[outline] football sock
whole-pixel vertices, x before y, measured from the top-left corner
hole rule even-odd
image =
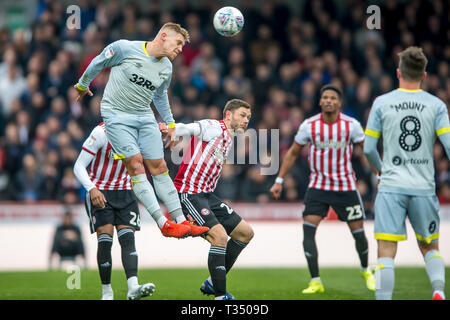
[[[243,249],[246,247],[247,243],[246,243],[230,238],[227,243],[225,259],[225,264],[226,272],[228,273],[234,264],[237,258]]]
[[[304,221],[303,226],[304,237],[303,244],[304,252],[307,262],[311,278],[319,277],[318,258],[318,254],[316,245],[315,240],[315,235],[317,227],[315,225],[305,222]]]
[[[361,264],[361,267],[365,269],[368,267],[368,242],[363,229],[362,227],[361,229],[353,231],[352,234],[355,240],[355,244],[357,252],[359,256]]]
[[[394,261],[392,258],[378,258],[377,263],[375,274],[376,287],[375,294],[376,300],[392,300],[392,294],[393,294],[395,278]]]
[[[437,250],[430,250],[424,255],[425,265],[426,271],[432,286],[433,291],[444,291],[445,283],[445,265],[442,257]]]
[[[161,228],[167,220],[163,215],[160,209],[160,207],[155,194],[153,188],[147,178],[146,174],[139,174],[131,177],[132,187],[133,185],[133,190],[139,200],[145,207],[157,224]]]
[[[111,235],[105,233],[103,233],[98,236],[97,261],[98,265],[101,282],[104,286],[111,283],[111,275],[112,263],[111,250],[113,239]]]
[[[121,228],[117,233],[119,242],[121,247],[121,251],[122,263],[127,279],[131,277],[137,277],[138,261],[138,255],[136,251],[135,244],[135,240],[134,231],[129,228]]]
[[[224,247],[211,246],[208,257],[208,266],[211,277],[211,279],[214,289],[216,297],[220,296],[225,295],[226,291],[226,277],[225,260],[226,248]]]
[[[138,281],[136,276],[133,276],[127,279],[128,291],[130,291],[136,287],[139,286]]]
[[[180,200],[178,194],[173,182],[168,173],[168,170],[164,173],[153,177],[154,187],[157,195],[165,205],[171,216],[176,222],[176,223],[180,223],[186,220],[182,211],[181,206]]]

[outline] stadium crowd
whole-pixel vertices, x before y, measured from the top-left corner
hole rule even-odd
[[[329,0],[304,1],[298,13],[279,0],[261,2],[243,1],[239,8],[245,17],[245,28],[234,38],[223,38],[213,30],[211,20],[219,5],[214,0],[202,1],[200,6],[193,7],[186,1],[175,1],[170,10],[163,10],[159,1],[133,1],[79,0],[78,4],[81,10],[81,29],[68,30],[66,9],[60,1],[42,0],[38,2],[35,20],[29,23],[29,29],[10,30],[5,26],[0,33],[0,199],[30,202],[41,200],[58,200],[67,203],[80,203],[84,191],[74,175],[72,168],[84,141],[94,126],[101,122],[100,103],[109,70],[103,70],[90,86],[94,96],[77,103],[74,85],[89,63],[107,44],[122,38],[130,40],[151,40],[160,26],[169,20],[179,23],[190,32],[191,42],[184,47],[181,55],[173,61],[174,71],[169,94],[175,121],[185,123],[204,118],[220,118],[224,103],[231,98],[242,98],[254,106],[250,129],[279,129],[280,160],[291,144],[301,121],[321,111],[318,105],[318,91],[323,84],[333,83],[344,89],[343,112],[358,119],[365,126],[374,97],[397,88],[396,70],[397,52],[413,44],[422,47],[429,61],[427,69],[428,77],[421,86],[447,103],[450,99],[450,33],[447,1],[406,1],[386,0],[381,3],[381,29],[367,29],[366,2],[358,0],[337,1]],[[276,176],[261,175],[260,164],[226,165],[216,191],[222,199],[265,203],[271,200],[268,191]],[[376,180],[361,150],[355,149],[352,160],[358,183],[358,187],[369,214],[373,203]],[[303,199],[309,175],[306,149],[285,181],[284,201],[297,201]],[[450,164],[438,141],[435,148],[437,190],[441,203],[450,202]],[[172,177],[176,174],[177,166],[168,160]]]

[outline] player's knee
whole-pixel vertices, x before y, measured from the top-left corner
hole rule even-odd
[[[253,238],[254,236],[254,231],[249,225],[248,228],[245,234],[246,240],[246,241],[243,242],[249,243]]]
[[[240,238],[242,239],[236,239],[238,240],[245,243],[249,243],[251,241],[254,236],[254,231],[252,228],[249,224],[245,223],[240,233],[241,237]]]
[[[439,251],[439,249],[438,242],[426,243],[427,242],[418,241],[418,245],[421,252],[424,257],[429,251],[435,250]]]
[[[220,225],[216,225],[210,229],[207,236],[207,240],[214,246],[226,247],[228,239],[228,236],[224,228]]]
[[[146,165],[150,172],[152,176],[157,176],[164,173],[168,171],[167,165],[164,159],[162,158],[163,159],[145,160]]]
[[[143,164],[143,160],[141,155],[136,155],[124,160],[125,165],[128,172],[130,176],[134,176],[145,173],[145,169]]]

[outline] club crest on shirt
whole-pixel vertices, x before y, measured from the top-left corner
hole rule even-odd
[[[105,58],[108,59],[112,58],[114,56],[114,52],[111,46],[107,47],[109,48],[106,48],[105,54]]]
[[[96,140],[95,137],[91,136],[87,141],[87,146],[91,146],[93,145],[95,140]]]
[[[209,215],[210,213],[210,212],[207,208],[203,208],[201,211],[202,214],[205,215]]]

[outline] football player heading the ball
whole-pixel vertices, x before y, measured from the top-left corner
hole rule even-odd
[[[164,138],[165,142],[169,138],[167,145],[172,149],[175,141],[175,124],[170,107],[167,91],[172,75],[172,61],[178,55],[189,38],[188,32],[178,24],[169,22],[162,26],[153,41],[137,41],[119,40],[107,46],[98,56],[93,59],[75,86],[79,94],[78,101],[86,94],[92,95],[88,85],[104,67],[112,67],[101,103],[101,115],[105,124],[107,137],[117,158],[122,160],[130,176],[134,193],[157,223],[163,235],[178,238],[201,235],[207,232],[209,228],[194,226],[186,220],[182,212],[181,204],[172,180],[169,175],[163,152],[163,143],[157,122],[150,106],[152,101],[169,128]],[[176,223],[169,221],[162,213],[156,195],[162,200]],[[155,191],[147,178],[145,168],[146,166],[153,177]]]

